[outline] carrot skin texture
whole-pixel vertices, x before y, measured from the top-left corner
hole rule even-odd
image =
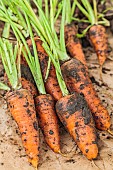
[[[45,83],[46,92],[51,95],[54,99],[55,100],[57,101],[58,100],[62,97],[62,93],[59,85],[57,80],[55,68],[52,63],[51,64],[48,77]],[[38,54],[39,59],[40,63],[41,70],[42,72],[43,79],[45,79],[47,68],[48,64],[48,60],[49,58],[46,52],[42,46],[42,41],[38,38],[40,37],[36,37],[34,38],[36,43]],[[30,38],[27,42],[29,46],[31,52],[33,51],[32,46],[32,45]],[[32,55],[34,55],[33,53]]]
[[[54,152],[59,153],[60,151],[60,139],[59,130],[58,121],[55,111],[54,105],[54,101],[51,95],[47,94],[45,95],[41,95],[36,97],[35,100],[36,109],[39,121],[39,125],[43,133],[45,141]]]
[[[107,36],[105,27],[101,25],[96,25],[92,26],[89,30],[89,37],[91,42],[94,47],[95,50],[98,57],[98,60],[101,67],[104,63],[108,55],[108,38]]]
[[[62,72],[64,77],[64,79],[68,88],[70,92],[75,92],[82,93],[84,96],[93,115],[96,126],[99,130],[105,130],[109,129],[110,125],[111,125],[110,121],[110,117],[108,112],[106,108],[102,105],[101,101],[98,96],[89,77],[88,73],[86,69],[83,64],[79,61],[75,59],[71,59],[71,60],[64,63],[61,67]]]
[[[93,118],[90,112],[86,102],[83,97],[83,96],[80,95],[75,93],[64,97],[57,101],[56,106],[56,111],[61,121],[70,134],[73,138],[84,155],[90,160],[94,159],[97,157],[98,153],[97,138],[93,120]]]
[[[21,78],[21,82],[22,86],[23,89],[27,89],[32,95],[34,99],[38,94],[37,88],[35,87],[33,83],[29,81],[24,78]]]
[[[38,164],[39,158],[39,140],[38,123],[37,121],[35,109],[34,102],[32,95],[28,91],[24,89],[21,89],[19,90],[7,93],[6,96],[8,107],[12,116],[18,125],[21,135],[23,145],[25,149],[26,153],[28,157],[29,162],[36,168]]]
[[[79,40],[76,36],[77,32],[77,29],[75,25],[73,24],[69,24],[65,26],[65,41],[67,49],[70,54],[72,58],[75,58],[79,60],[87,67],[87,65],[84,53],[83,54],[82,45],[81,45]]]

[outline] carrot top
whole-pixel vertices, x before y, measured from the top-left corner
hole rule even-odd
[[[0,83],[0,89],[9,90],[10,90],[10,88],[13,90],[19,89],[21,87],[20,76],[21,78],[20,67],[20,56],[22,47],[23,46],[18,44],[18,42],[13,48],[13,44],[8,41],[4,41],[1,37],[0,39],[0,53],[2,60],[3,65],[4,67],[9,80],[11,87],[7,87],[9,86],[2,84],[4,83]]]
[[[1,3],[2,7],[2,11],[0,11],[2,13],[3,19],[4,20],[0,19],[3,21],[6,20],[6,22],[10,23],[10,24],[15,35],[17,39],[21,44],[22,42],[25,47],[26,48],[22,48],[22,51],[27,62],[33,75],[35,81],[40,94],[46,94],[46,93],[43,80],[42,78],[41,69],[40,71],[40,66],[38,58],[37,49],[36,51],[36,46],[32,30],[31,25],[29,21],[29,17],[27,16],[25,12],[24,11],[24,19],[23,21],[27,24],[25,24],[29,34],[32,41],[33,47],[34,57],[31,53],[27,43],[25,37],[24,33],[22,32],[20,27],[17,26],[19,25],[12,19],[12,15],[9,14],[11,13],[7,13],[7,8],[4,3],[5,2]],[[17,14],[18,8],[15,7],[13,1],[10,1],[10,3],[8,3],[8,7],[9,9],[12,5],[15,9],[15,14]],[[19,15],[16,15],[17,20],[18,18],[18,23],[23,20],[21,18],[21,17],[23,14],[21,14],[19,18]],[[29,6],[29,2],[27,2],[28,4]]]
[[[64,81],[62,75],[60,67],[59,59],[63,61],[67,60],[69,58],[66,52],[65,47],[63,47],[61,43],[60,43],[62,40],[62,38],[60,42],[58,36],[54,27],[55,23],[60,11],[61,11],[61,5],[59,8],[59,12],[56,12],[56,5],[55,0],[50,1],[50,12],[49,14],[48,7],[48,6],[45,7],[46,11],[46,13],[45,14],[43,10],[40,1],[33,0],[34,4],[35,4],[37,9],[38,9],[38,17],[35,13],[30,5],[27,0],[19,0],[21,1],[14,0],[16,1],[12,0],[10,1],[15,4],[15,9],[17,5],[18,6],[25,17],[26,18],[28,18],[30,24],[34,29],[40,37],[43,42],[43,46],[54,65],[56,69],[56,73],[59,84],[63,95],[67,95],[68,93],[68,91]],[[64,34],[61,30],[60,32],[60,36],[64,38],[63,34]],[[62,3],[62,7],[64,2],[65,4],[66,2],[66,0],[63,0]],[[22,40],[24,44],[25,46],[25,42]],[[60,27],[62,27],[65,25],[61,24],[62,25],[64,25]],[[46,0],[46,4],[48,4],[47,2]],[[15,36],[17,33],[17,32],[16,30],[16,32]],[[17,27],[15,29],[17,30]],[[28,53],[28,48],[27,51]],[[14,32],[15,34],[15,30]],[[20,32],[19,35],[20,36]],[[24,38],[20,38],[22,39]],[[51,16],[53,17],[50,17]],[[22,37],[22,34],[21,36]],[[30,68],[30,65],[29,66]]]

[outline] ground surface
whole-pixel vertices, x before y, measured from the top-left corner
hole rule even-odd
[[[97,131],[99,139],[98,144],[99,142],[99,155],[97,160],[92,161],[88,161],[81,153],[72,139],[66,131],[61,126],[61,142],[62,152],[69,152],[68,157],[63,157],[59,155],[52,152],[45,143],[43,137],[42,133],[40,131],[40,157],[39,166],[38,170],[70,170],[68,169],[75,170],[113,170],[113,137],[108,134],[107,132],[103,132]],[[3,91],[0,91],[0,170],[34,170],[29,164],[26,157],[21,141],[19,131],[18,133],[18,128],[15,122],[12,118],[10,114],[7,110],[7,106],[5,100],[3,96]],[[90,48],[85,49],[89,70],[90,76],[96,90],[103,103],[107,108],[111,117],[112,123],[113,124],[113,98],[109,94],[113,95],[113,91],[109,89],[113,87],[113,35],[108,32],[111,51],[105,64],[103,68],[103,80],[107,83],[108,87],[102,84],[99,79],[99,75],[98,70],[99,67],[96,55],[95,55],[93,50]],[[2,74],[3,76],[3,67],[0,61],[0,79],[3,79]],[[113,125],[112,127],[113,130]]]

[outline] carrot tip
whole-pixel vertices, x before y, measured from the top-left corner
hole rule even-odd
[[[113,136],[113,132],[109,129],[106,131],[111,135]]]
[[[36,167],[35,170],[38,170],[38,167]]]
[[[100,79],[103,83],[104,81],[103,82],[102,71],[102,66],[100,66],[99,71],[100,75]]]

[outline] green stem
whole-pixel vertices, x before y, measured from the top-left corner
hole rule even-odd
[[[38,90],[40,94],[46,94],[45,88],[44,85],[42,76],[41,71],[41,70],[38,57],[36,45],[34,39],[34,38],[30,24],[29,20],[27,15],[25,13],[25,16],[27,23],[30,34],[30,37],[32,42],[34,54],[35,60],[35,68],[33,68],[37,70],[36,71],[35,76],[33,73],[33,76],[38,78],[38,83],[37,84]]]
[[[48,21],[49,17],[49,9],[48,4],[48,0],[45,0],[45,15]]]
[[[2,38],[3,36],[4,40],[9,38],[10,30],[10,24],[9,23],[5,23],[4,28],[2,34]]]
[[[9,91],[10,89],[8,86],[1,82],[0,83],[0,88],[1,90],[5,90]]]

